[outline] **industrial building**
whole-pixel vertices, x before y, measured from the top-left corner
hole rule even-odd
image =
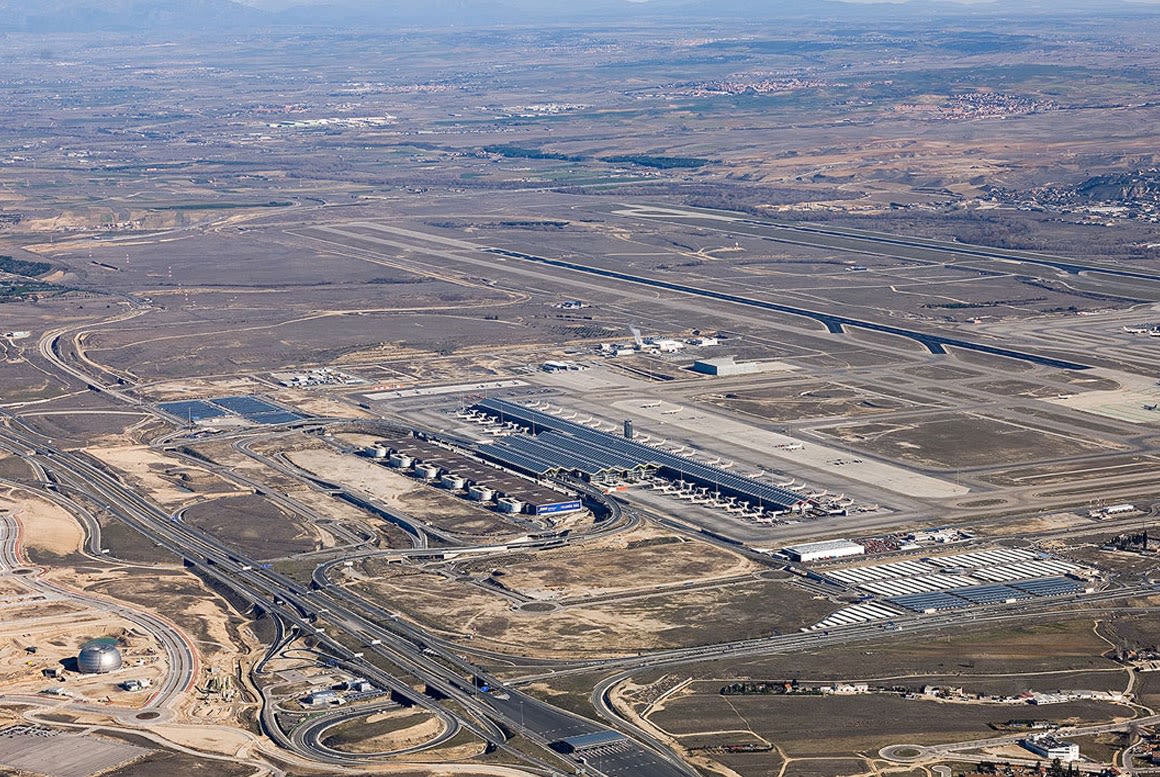
[[[626,741],[625,735],[610,729],[567,737],[552,743],[551,747],[559,752],[567,754],[581,754],[588,750],[620,744]]]
[[[504,512],[516,513],[525,512],[537,515],[557,514],[578,511],[583,507],[581,500],[571,494],[531,482],[523,478],[471,457],[419,435],[399,434],[379,441],[367,450],[366,455],[401,470],[411,469],[416,477],[436,483],[449,490],[465,492],[469,499],[488,505],[494,500],[498,509]]]
[[[934,613],[971,607],[1007,604],[1052,597],[1073,596],[1094,589],[1080,579],[1097,573],[1067,561],[1022,548],[994,548],[957,554],[822,571],[810,571],[807,576],[825,583],[857,590],[877,608],[886,608],[895,612]],[[860,604],[855,607],[842,610],[811,628],[816,629],[893,617]]]
[[[757,362],[736,362],[734,356],[726,356],[716,358],[695,360],[692,368],[694,372],[723,377],[759,373],[768,370],[767,366]]]
[[[485,458],[536,477],[569,476],[597,483],[611,483],[640,481],[657,475],[671,480],[694,484],[710,490],[717,496],[744,501],[755,507],[777,512],[800,511],[811,504],[807,498],[795,492],[733,473],[723,468],[698,462],[621,436],[600,431],[515,403],[499,399],[485,399],[474,406],[475,411],[487,414],[503,423],[521,428],[530,434],[515,434],[478,446],[477,452]]]
[[[1026,749],[1045,758],[1053,760],[1058,759],[1061,763],[1066,763],[1079,760],[1080,754],[1078,745],[1070,741],[1058,739],[1053,736],[1045,734],[1046,735],[1030,736],[1021,740],[1020,744]]]
[[[865,549],[863,545],[844,539],[831,540],[804,544],[783,548],[783,552],[793,561],[800,563],[807,563],[822,560],[864,555]]]
[[[79,672],[87,674],[99,674],[111,672],[121,668],[122,664],[122,659],[114,638],[98,638],[85,643],[82,647],[77,658],[77,668]]]
[[[344,703],[342,697],[335,691],[331,689],[314,690],[302,699],[303,706],[315,707],[326,705],[339,705]]]

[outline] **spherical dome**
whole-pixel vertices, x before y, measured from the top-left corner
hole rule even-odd
[[[78,671],[86,674],[110,672],[120,668],[122,664],[122,658],[112,639],[98,639],[90,641],[83,645],[77,659]]]

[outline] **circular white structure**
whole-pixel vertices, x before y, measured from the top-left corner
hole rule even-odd
[[[93,639],[83,645],[77,657],[77,663],[78,671],[87,674],[95,674],[111,672],[120,668],[122,664],[122,657],[113,639]]]

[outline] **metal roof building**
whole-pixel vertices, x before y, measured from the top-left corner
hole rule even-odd
[[[79,672],[89,674],[97,674],[110,672],[119,669],[122,664],[122,659],[114,638],[98,638],[86,642],[82,647],[77,657],[77,668]]]
[[[755,505],[777,510],[799,509],[809,501],[797,493],[736,474],[720,467],[701,463],[617,435],[599,431],[519,404],[489,397],[473,407],[505,422],[513,422],[530,431],[532,436],[514,435],[478,447],[478,452],[487,458],[518,470],[539,476],[569,474],[593,481],[640,478],[654,473],[711,488],[716,493],[749,501]]]
[[[861,555],[865,553],[864,546],[846,539],[834,539],[825,541],[801,544],[784,548],[783,551],[794,561],[802,563],[808,563],[813,561]]]
[[[552,743],[552,748],[565,753],[580,753],[586,750],[620,743],[626,740],[625,735],[613,730],[604,730],[567,737]]]

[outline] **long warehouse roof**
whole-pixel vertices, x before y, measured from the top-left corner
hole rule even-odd
[[[800,494],[664,451],[612,434],[595,430],[519,404],[489,397],[474,406],[504,420],[516,421],[530,428],[535,437],[512,436],[479,447],[479,452],[500,461],[539,474],[561,469],[581,471],[593,475],[611,472],[647,469],[666,469],[677,472],[682,478],[706,484],[773,506],[787,508],[807,501]]]

